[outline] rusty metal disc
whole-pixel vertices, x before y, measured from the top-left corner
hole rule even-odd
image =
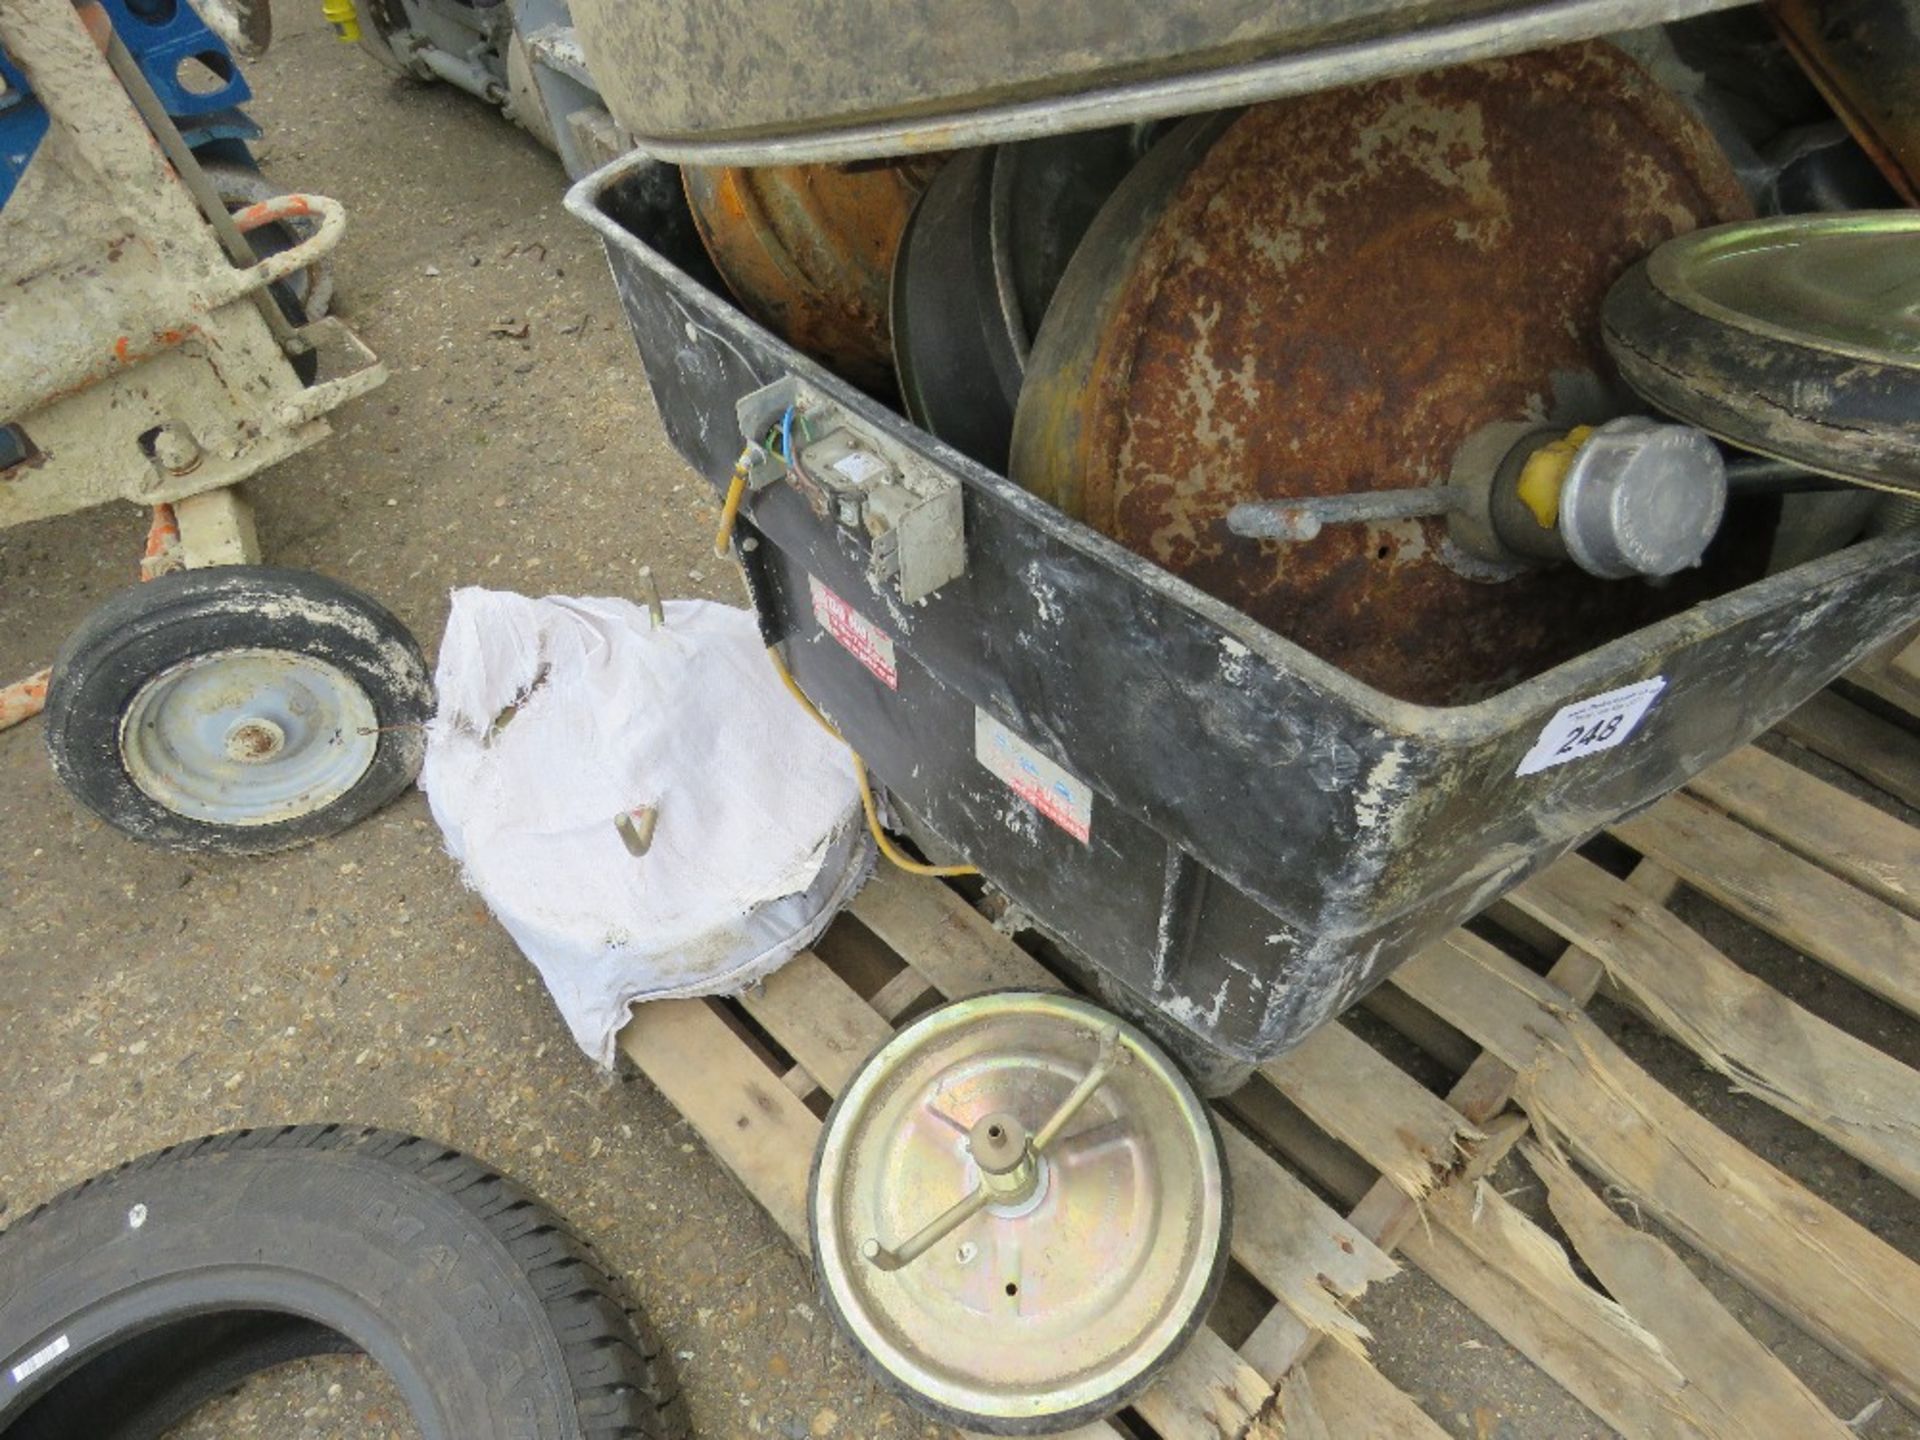
[[[823,1127],[810,1184],[809,1221],[816,1269],[835,1322],[886,1382],[921,1408],[964,1430],[1038,1435],[1078,1427],[1121,1406],[1145,1389],[1203,1322],[1224,1276],[1230,1217],[1229,1180],[1212,1118],[1183,1076],[1147,1037],[1085,1000],[1062,994],[1003,992],[954,1002],[916,1021],[875,1052],[846,1086]],[[1002,1123],[1034,1156],[1027,1190],[975,1209],[902,1263],[883,1266],[871,1257],[938,1222],[997,1169],[985,1137],[1000,1137]],[[1089,1083],[1097,1087],[1068,1120],[1049,1125]]]
[[[1749,211],[1732,169],[1699,122],[1616,49],[1587,44],[1332,91],[1191,121],[1165,138],[1116,191],[1078,250],[1033,347],[1016,423],[1011,474],[1031,490],[1368,683],[1421,704],[1465,703],[1759,572],[1764,547],[1737,534],[1698,571],[1662,587],[1596,580],[1562,567],[1498,581],[1450,548],[1443,520],[1412,519],[1330,526],[1313,540],[1284,546],[1232,536],[1224,518],[1236,502],[1444,484],[1459,445],[1489,422],[1529,419],[1570,425],[1607,417],[1618,404],[1599,332],[1600,304],[1618,274],[1670,236]]]
[[[937,157],[874,165],[684,169],[684,188],[703,244],[743,309],[779,336],[863,388],[884,393],[891,386],[892,362],[888,322],[889,280],[895,254],[917,198],[939,166]]]

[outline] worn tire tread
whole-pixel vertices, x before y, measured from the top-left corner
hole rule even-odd
[[[691,1429],[685,1402],[644,1315],[589,1243],[517,1183],[472,1156],[405,1132],[335,1124],[310,1124],[226,1131],[158,1148],[67,1188],[0,1230],[0,1238],[17,1237],[76,1199],[165,1166],[187,1163],[209,1154],[248,1150],[353,1150],[423,1181],[453,1199],[502,1244],[532,1286],[558,1342],[584,1432],[594,1440],[685,1440]]]

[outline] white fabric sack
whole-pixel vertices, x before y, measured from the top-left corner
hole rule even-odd
[[[456,591],[435,674],[439,699],[420,782],[450,850],[474,888],[538,970],[581,1047],[603,1066],[613,1064],[616,1036],[636,1001],[738,991],[765,976],[813,941],[870,874],[874,860],[848,751],[797,706],[768,662],[751,612],[705,601],[668,601],[661,628],[642,607],[618,599],[544,598],[467,588]],[[618,817],[648,806],[658,809],[651,847],[636,857],[616,827]]]

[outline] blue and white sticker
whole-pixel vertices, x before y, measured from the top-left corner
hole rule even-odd
[[[1561,708],[1548,722],[1516,771],[1516,776],[1526,776],[1612,749],[1624,742],[1635,732],[1666,685],[1665,678],[1658,677],[1593,696]]]
[[[1083,844],[1091,842],[1092,794],[1090,787],[985,712],[976,709],[976,757],[980,763],[1044,816]]]

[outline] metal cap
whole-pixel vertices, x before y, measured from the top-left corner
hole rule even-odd
[[[1604,578],[1668,576],[1696,565],[1719,529],[1728,493],[1725,466],[1717,446],[1702,430],[1640,417],[1624,417],[1599,426],[1573,457],[1559,496],[1559,528],[1570,558],[1585,571]]]

